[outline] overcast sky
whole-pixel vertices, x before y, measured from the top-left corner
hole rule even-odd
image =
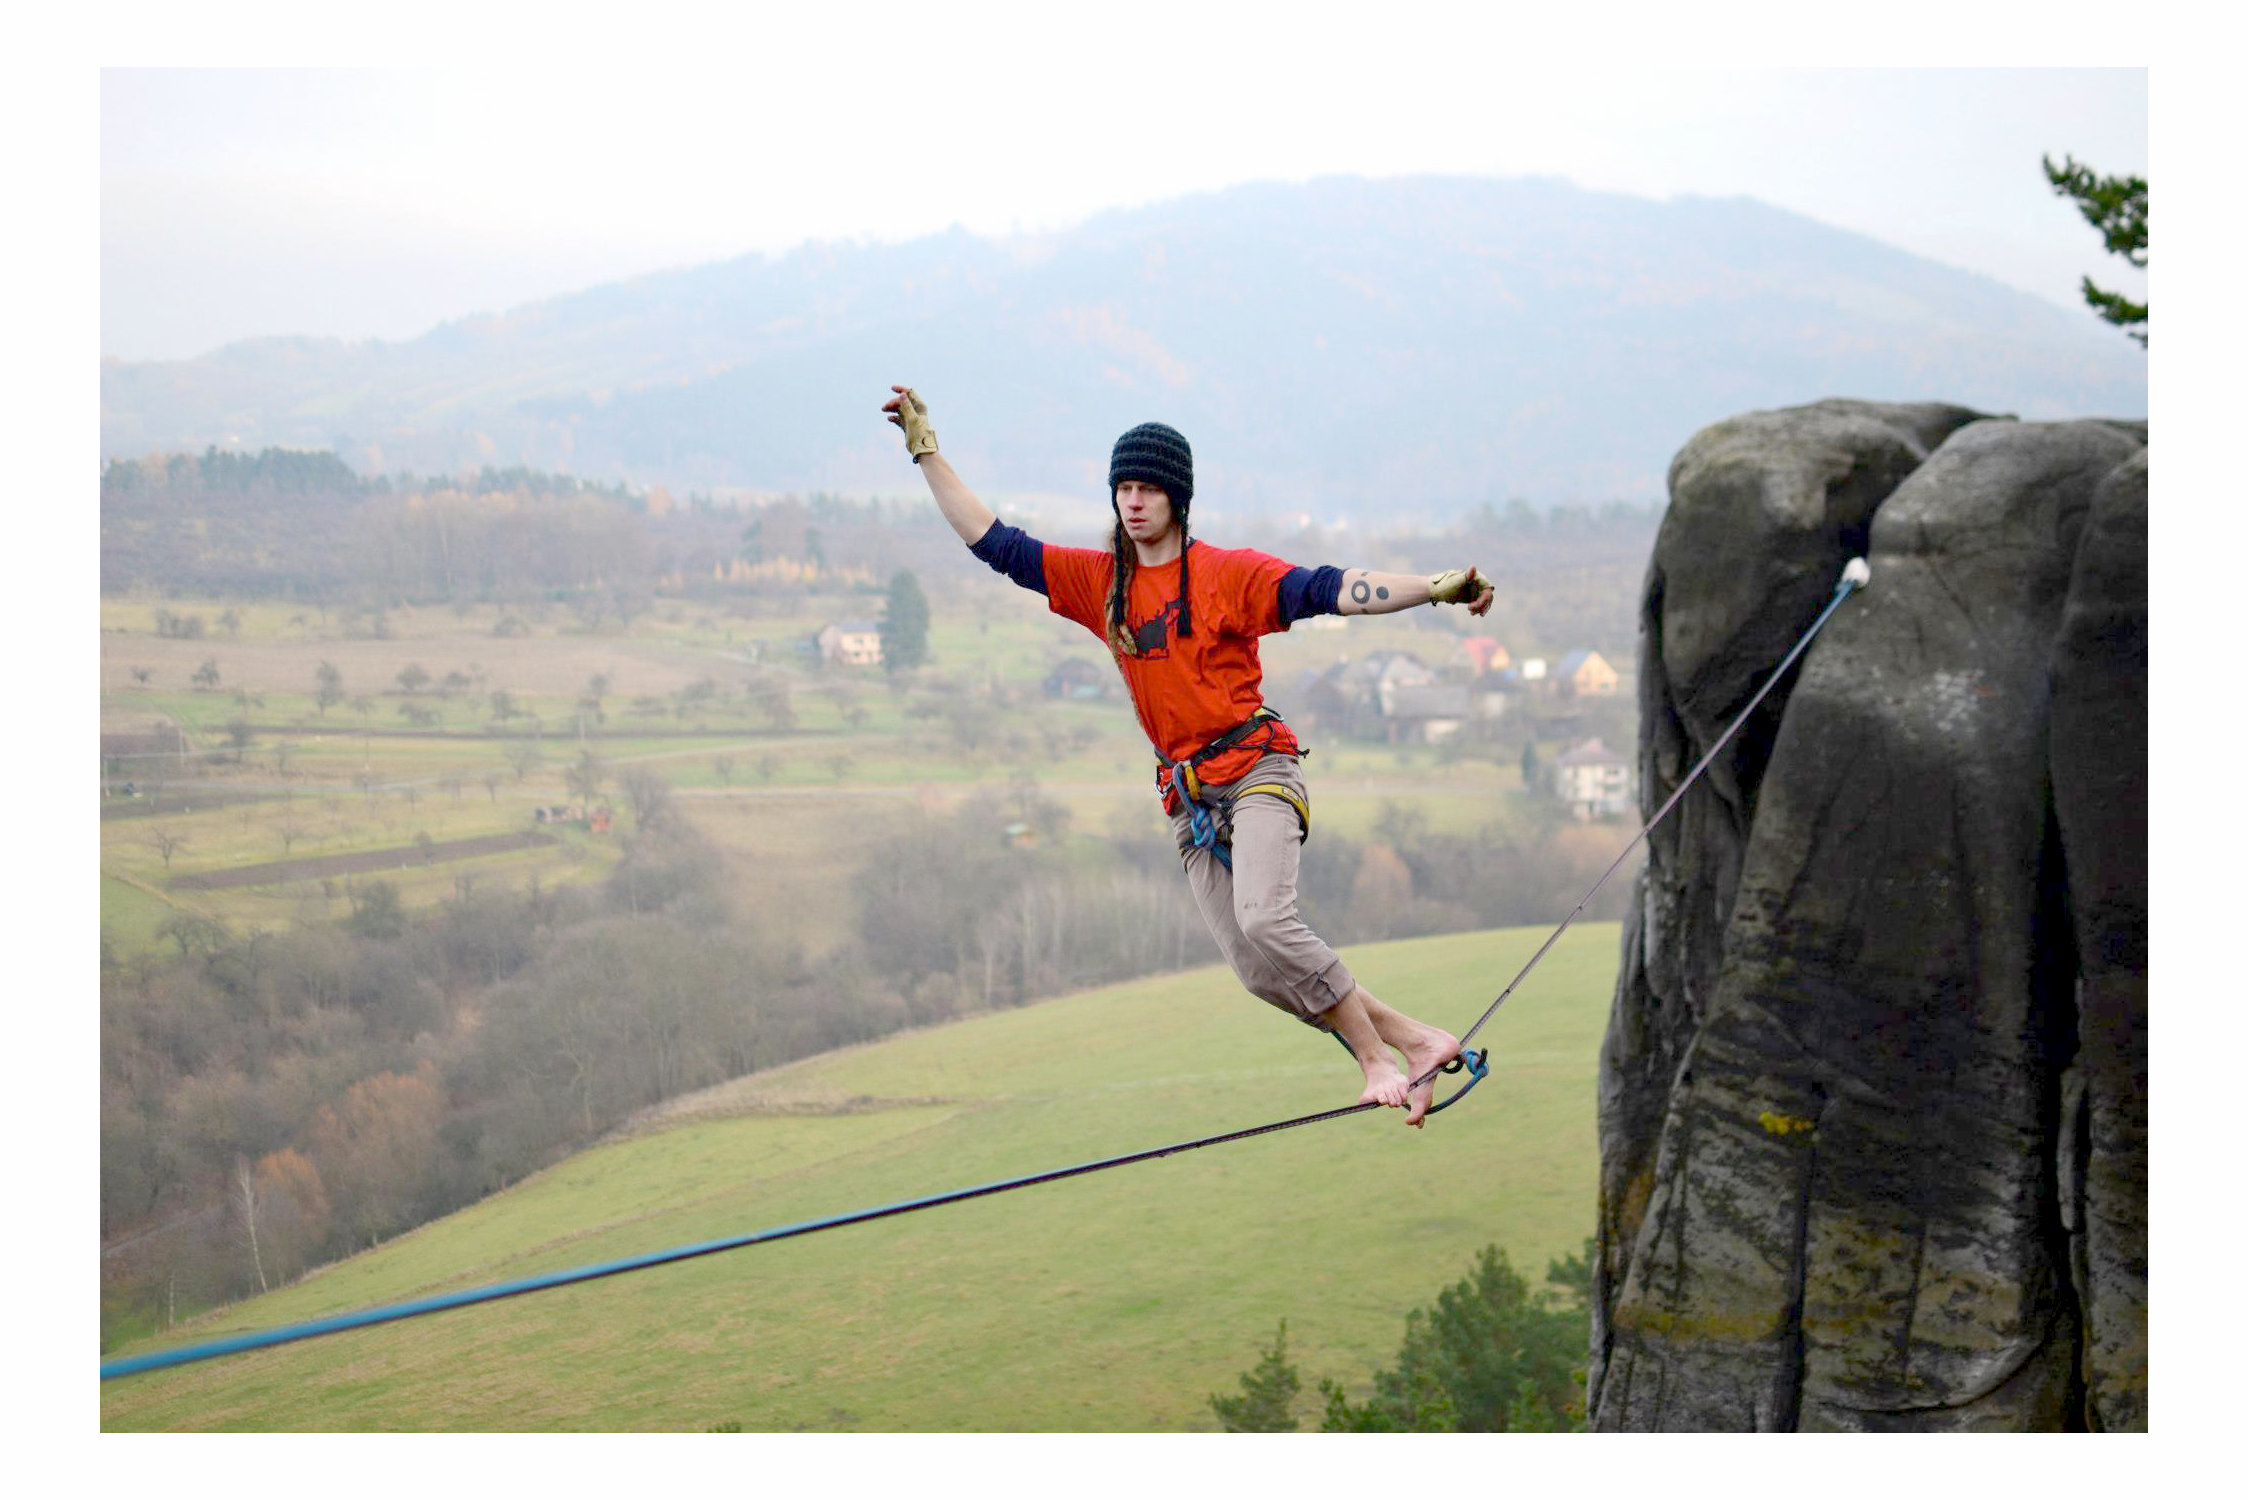
[[[908,46],[888,27],[821,19],[760,22],[753,50],[659,72],[485,63],[453,71],[104,70],[101,89],[101,351],[128,358],[181,358],[242,337],[292,333],[389,338],[623,276],[825,239],[907,239],[958,224],[988,235],[1068,226],[1099,210],[1245,182],[1339,174],[1549,175],[1638,196],[1748,195],[2075,307],[2082,274],[2140,293],[2145,286],[2042,181],[2039,155],[2071,153],[2111,174],[2147,172],[2146,70],[1836,70],[1588,69],[1493,30],[1274,28],[1250,13],[1198,21],[1186,46],[1171,15],[1128,26],[1078,20],[1001,27],[916,7],[921,38]]]

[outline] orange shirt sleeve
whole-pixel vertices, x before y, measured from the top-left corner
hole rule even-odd
[[[1251,549],[1227,549],[1212,559],[1220,564],[1219,595],[1223,601],[1222,626],[1229,633],[1252,637],[1287,630],[1289,622],[1281,613],[1280,582],[1294,567],[1282,559]]]
[[[1048,602],[1051,611],[1077,622],[1106,640],[1105,611],[1113,561],[1108,553],[1090,548],[1062,547],[1047,543],[1044,550]]]

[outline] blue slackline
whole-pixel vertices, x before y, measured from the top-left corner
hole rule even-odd
[[[103,1380],[548,1289],[989,1195],[1352,1115],[1384,1106],[1362,1103],[1213,1136],[872,1208],[510,1282],[102,1363]],[[1846,567],[1834,595],[1737,716],[1569,914],[1471,1027],[1461,1034],[1461,1055],[1410,1082],[1415,1088],[1444,1071],[1470,1070],[1469,1083],[1427,1112],[1433,1114],[1458,1101],[1487,1074],[1488,1053],[1464,1046],[1493,1016],[1638,845],[1669,814],[1850,594],[1871,581],[1866,561],[1858,557]]]
[[[1147,1150],[885,1205],[424,1299],[365,1310],[101,1363],[102,1380],[208,1359],[588,1281],[1026,1187],[1334,1119],[1382,1107],[1374,1102],[1358,1104]],[[1455,1062],[1471,1071],[1466,1085],[1430,1110],[1431,1115],[1461,1098],[1487,1074],[1487,1052],[1464,1053]]]

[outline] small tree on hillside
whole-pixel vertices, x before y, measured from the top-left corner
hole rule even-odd
[[[900,569],[890,582],[880,629],[885,667],[893,673],[924,665],[928,658],[929,604],[915,576],[910,570]]]
[[[1362,1405],[1353,1403],[1338,1381],[1319,1382],[1325,1405],[1320,1430],[1330,1432],[1405,1431],[1556,1431],[1582,1427],[1582,1377],[1589,1313],[1589,1241],[1583,1256],[1549,1263],[1547,1278],[1556,1290],[1537,1297],[1496,1246],[1483,1249],[1470,1276],[1441,1292],[1433,1306],[1411,1311],[1395,1367],[1374,1373],[1372,1393]],[[1301,1380],[1286,1356],[1285,1325],[1253,1371],[1240,1375],[1241,1397],[1210,1396],[1208,1402],[1228,1431],[1287,1431],[1297,1427],[1292,1408]]]
[[[1585,1315],[1542,1303],[1496,1245],[1483,1248],[1470,1275],[1439,1294],[1435,1306],[1410,1312],[1396,1367],[1375,1373],[1373,1393],[1362,1407],[1353,1405],[1337,1382],[1321,1382],[1327,1403],[1323,1431],[1563,1431],[1581,1421],[1582,1395],[1578,1380],[1586,1349]]]
[[[316,666],[316,704],[319,715],[324,718],[327,709],[345,698],[340,670],[324,659]]]
[[[517,783],[522,782],[528,774],[543,762],[544,754],[538,743],[528,738],[509,741],[503,751]]]
[[[607,766],[589,751],[585,751],[563,774],[567,791],[583,799],[589,812],[607,776]]]
[[[1286,1357],[1286,1320],[1282,1318],[1272,1346],[1265,1351],[1254,1369],[1237,1377],[1243,1393],[1236,1398],[1212,1394],[1207,1401],[1227,1432],[1294,1432],[1299,1426],[1291,1408],[1301,1388],[1300,1375]]]
[[[251,1258],[260,1293],[268,1291],[269,1287],[259,1249],[258,1232],[260,1201],[257,1182],[252,1165],[247,1156],[237,1154],[231,1181],[233,1206],[246,1232]]]
[[[168,828],[158,827],[150,829],[146,842],[157,851],[167,873],[173,856],[187,841],[186,837]]]
[[[619,783],[631,809],[636,831],[658,827],[670,817],[672,809],[670,784],[660,773],[646,766],[631,766],[619,776]]]
[[[394,938],[404,930],[405,914],[396,886],[387,881],[375,880],[362,885],[354,883],[346,887],[346,895],[352,910],[343,925],[358,935],[373,938]]]

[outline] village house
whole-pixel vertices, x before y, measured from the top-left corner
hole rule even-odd
[[[1071,657],[1064,660],[1048,673],[1042,682],[1042,690],[1048,697],[1071,700],[1096,700],[1109,698],[1120,681],[1116,672],[1084,658]]]
[[[1631,808],[1631,762],[1595,738],[1562,753],[1556,760],[1553,773],[1554,795],[1580,820],[1623,815]]]
[[[1619,675],[1596,650],[1580,649],[1570,652],[1561,659],[1553,674],[1556,687],[1562,693],[1585,697],[1613,696],[1618,692]]]
[[[1513,663],[1510,654],[1497,638],[1485,635],[1464,636],[1459,643],[1458,650],[1468,663],[1476,677],[1502,672]]]
[[[1497,718],[1506,708],[1502,693],[1469,683],[1439,680],[1438,674],[1410,653],[1382,649],[1359,659],[1339,661],[1302,681],[1299,691],[1309,722],[1324,732],[1396,744],[1441,742],[1473,720]]]
[[[1317,675],[1302,694],[1313,723],[1327,732],[1374,740],[1391,740],[1390,717],[1399,690],[1435,684],[1436,674],[1411,653],[1380,649],[1358,659],[1338,661]]]
[[[879,622],[869,620],[848,620],[827,625],[816,635],[815,644],[822,663],[829,666],[879,666],[883,659]]]
[[[1475,712],[1467,686],[1458,684],[1431,682],[1393,685],[1382,694],[1382,716],[1386,740],[1391,743],[1439,743],[1456,733]]]

